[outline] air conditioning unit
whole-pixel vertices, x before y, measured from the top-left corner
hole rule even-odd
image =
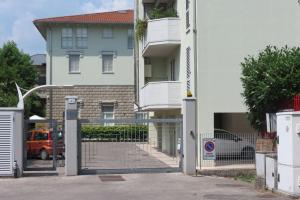
[[[152,76],[152,65],[145,65],[144,70],[144,74],[146,78],[151,78]]]

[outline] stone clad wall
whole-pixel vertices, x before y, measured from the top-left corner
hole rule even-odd
[[[114,105],[115,118],[130,118],[134,117],[134,86],[77,86],[73,88],[63,89],[53,89],[53,119],[62,120],[65,103],[65,96],[77,96],[79,101],[83,102],[81,111],[80,116],[83,119],[88,119],[99,118],[102,116],[101,107],[101,103],[111,102],[115,104]],[[47,117],[49,117],[49,97],[47,103]]]

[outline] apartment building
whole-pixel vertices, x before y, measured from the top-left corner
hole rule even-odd
[[[80,104],[80,117],[85,119],[98,118],[110,119],[117,118],[134,117],[134,59],[133,55],[134,41],[133,27],[134,13],[131,9],[119,11],[88,14],[38,19],[33,22],[45,40],[47,45],[46,50],[46,83],[52,85],[73,85],[73,88],[69,88],[53,89],[52,95],[48,96],[53,99],[52,108],[53,118],[61,120],[63,116],[65,96],[71,95],[78,96]],[[49,116],[49,104],[50,100],[48,98],[48,111],[47,116]]]
[[[256,55],[268,45],[283,46],[298,46],[300,39],[300,23],[298,19],[300,15],[300,9],[298,1],[276,0],[272,1],[266,0],[229,0],[225,1],[215,0],[136,0],[135,5],[136,18],[147,24],[142,38],[137,45],[136,59],[138,72],[139,108],[152,113],[156,116],[163,116],[176,117],[181,115],[182,99],[188,96],[196,97],[197,101],[197,123],[198,133],[213,133],[215,128],[224,129],[233,132],[253,132],[246,117],[247,109],[241,94],[243,90],[241,80],[241,64],[248,55]],[[139,26],[138,22],[135,26]]]

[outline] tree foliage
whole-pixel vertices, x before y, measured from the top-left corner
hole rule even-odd
[[[284,108],[284,103],[288,102],[292,102],[294,95],[300,93],[300,48],[298,47],[290,48],[286,46],[282,48],[278,48],[274,46],[268,46],[256,56],[248,56],[241,65],[242,65],[242,81],[244,90],[242,94],[245,100],[245,103],[249,110],[249,120],[254,128],[260,131],[265,130],[265,113],[273,113]]]
[[[16,44],[12,41],[6,42],[0,50],[0,107],[9,107],[16,106],[18,101],[17,91],[15,84],[16,83],[21,87],[27,89],[31,89],[37,83],[38,75],[37,69],[32,65],[31,59],[29,55],[24,53],[18,49]],[[30,98],[26,99],[25,106],[25,115],[28,116],[32,114],[36,114],[43,115],[43,105],[40,99],[37,95],[32,95]]]

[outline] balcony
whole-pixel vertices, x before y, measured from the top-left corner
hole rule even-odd
[[[144,86],[141,90],[140,97],[140,105],[142,109],[146,111],[146,110],[150,111],[168,109],[180,109],[182,104],[181,87],[181,82],[177,81],[164,81],[160,82],[150,82]]]
[[[144,39],[143,54],[144,57],[163,57],[168,55],[181,44],[180,29],[180,19],[175,17],[173,18],[164,18],[152,20],[149,20],[146,32]]]

